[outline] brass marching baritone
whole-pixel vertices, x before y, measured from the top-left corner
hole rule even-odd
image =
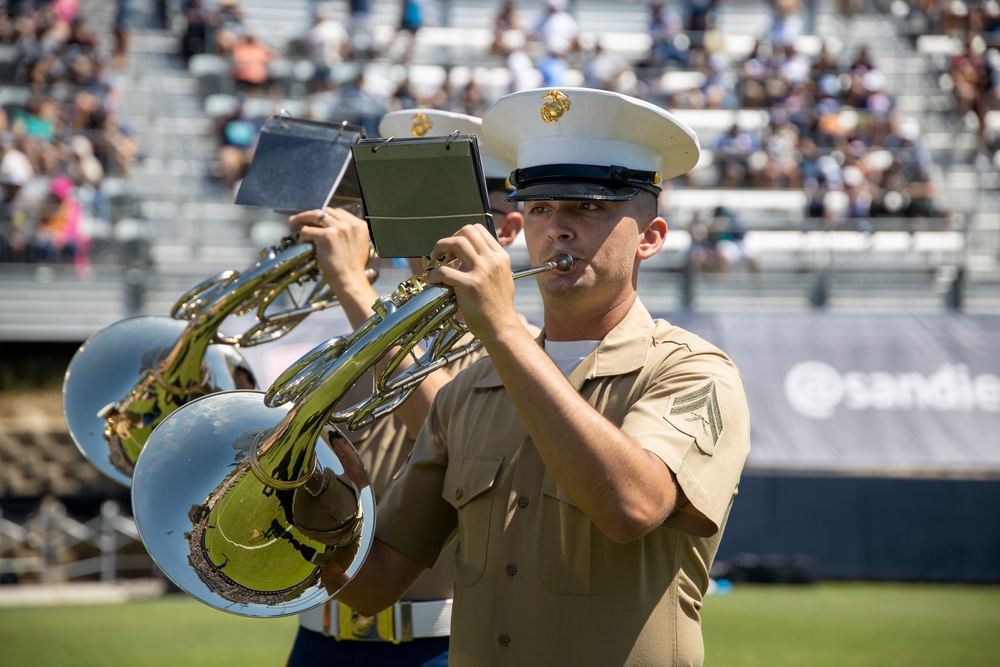
[[[170,316],[137,316],[117,322],[93,334],[74,354],[64,378],[62,397],[64,415],[70,434],[81,453],[104,474],[123,485],[130,487],[134,464],[150,433],[166,416],[191,399],[218,391],[257,387],[248,362],[236,348],[257,345],[283,336],[310,314],[339,304],[320,276],[313,245],[298,242],[296,235],[289,235],[274,246],[261,249],[259,260],[242,272],[227,270],[193,287],[174,304]],[[218,330],[227,317],[245,315],[256,311],[255,323],[242,334],[226,337]],[[267,312],[282,297],[291,300],[292,306]],[[288,293],[293,285],[306,286],[297,300]],[[377,269],[368,268],[369,281],[377,277]]]
[[[343,569],[345,582],[353,578],[366,557],[374,536],[375,502],[365,464],[339,428],[355,430],[396,409],[430,373],[478,348],[481,343],[472,337],[458,315],[455,294],[450,287],[426,283],[426,269],[375,303],[373,316],[349,336],[333,338],[311,350],[277,379],[267,391],[225,391],[193,400],[167,416],[149,438],[136,463],[132,491],[133,513],[144,547],[163,572],[181,589],[212,607],[246,617],[276,617],[299,613],[323,603],[332,596],[319,581],[323,564],[333,559]],[[296,490],[317,494],[316,485],[331,480],[331,473],[355,494],[357,512],[343,524],[353,539],[333,548],[305,536],[295,525],[291,511]],[[372,392],[353,406],[341,405],[349,391],[370,372]],[[512,273],[515,279],[574,264],[566,253],[554,261]],[[421,354],[416,345],[431,339]]]

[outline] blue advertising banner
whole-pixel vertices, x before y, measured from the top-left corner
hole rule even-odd
[[[737,313],[670,315],[668,319],[695,332],[726,350],[740,368],[750,401],[754,438],[747,466],[751,470],[869,474],[994,475],[1000,472],[1000,316],[836,313],[808,313]]]

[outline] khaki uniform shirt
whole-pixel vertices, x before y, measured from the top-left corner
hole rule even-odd
[[[352,442],[368,471],[376,501],[381,499],[393,477],[412,450],[415,441],[398,417],[390,414],[369,427],[353,432],[344,429],[343,434]],[[424,573],[401,598],[409,601],[451,599],[455,580],[454,547],[453,543],[433,568]],[[447,369],[453,376],[485,355],[485,350],[481,348],[448,365]],[[366,375],[345,398],[345,404],[350,405],[362,400],[370,390],[371,382]],[[521,322],[530,333],[537,335],[540,330],[521,316]],[[466,344],[473,339],[469,335],[458,344]]]
[[[458,531],[457,571],[450,655],[451,665],[651,665],[699,665],[704,661],[699,612],[709,581],[709,574],[749,448],[749,414],[741,377],[732,362],[718,349],[689,332],[651,317],[638,300],[626,317],[574,371],[568,380],[593,407],[673,470],[687,500],[661,527],[626,545],[611,541],[574,505],[545,468],[524,425],[488,359],[476,363],[440,391],[410,457],[380,505],[375,535],[382,541],[430,567],[454,531]]]

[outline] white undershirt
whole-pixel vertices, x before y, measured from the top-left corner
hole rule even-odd
[[[601,340],[557,341],[544,340],[545,351],[564,375],[568,377],[581,361],[593,352],[600,344]]]

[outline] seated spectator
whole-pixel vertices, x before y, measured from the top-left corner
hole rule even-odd
[[[130,46],[131,37],[135,20],[136,0],[116,0],[116,11],[113,24],[114,45],[113,50],[113,68],[120,70],[124,67]]]
[[[219,0],[217,14],[217,25],[215,33],[216,52],[222,55],[230,55],[236,42],[245,32],[245,27],[244,23],[245,17],[244,11],[238,0]]]
[[[2,197],[4,201],[12,200],[21,188],[36,174],[29,159],[17,146],[14,135],[7,131],[3,131],[0,135],[0,184],[3,188]]]
[[[796,49],[792,42],[776,49],[776,53],[780,54],[777,74],[781,81],[790,89],[803,85],[810,81],[812,63],[809,57]]]
[[[975,117],[978,133],[981,139],[985,138],[985,121],[990,89],[993,83],[984,54],[986,49],[982,38],[978,35],[969,35],[965,42],[963,50],[951,57],[949,70],[952,81],[952,88],[957,106],[957,112],[960,117],[971,116]]]
[[[329,2],[321,2],[316,5],[312,25],[305,34],[305,44],[308,50],[309,57],[316,69],[314,75],[316,79],[328,80],[332,68],[343,61],[350,55],[351,45],[351,40],[347,30],[341,22],[336,19],[333,4]]]
[[[829,39],[823,39],[820,47],[820,51],[812,61],[812,79],[815,80],[824,75],[836,75],[840,70],[837,55],[836,55]]]
[[[541,74],[536,68],[531,58],[523,48],[515,48],[508,53],[505,63],[510,79],[509,92],[516,92],[541,86]]]
[[[752,272],[757,272],[759,268],[758,261],[745,242],[745,231],[741,222],[735,211],[726,207],[720,206],[715,209],[709,235],[714,243],[718,271],[724,273],[741,266]]]
[[[724,34],[718,23],[718,15],[714,10],[705,15],[705,23],[698,49],[692,49],[691,58],[691,67],[699,69],[704,69],[708,67],[713,55],[721,54],[727,57]]]
[[[682,68],[688,67],[689,63],[690,38],[686,35],[683,29],[683,19],[678,12],[661,2],[655,2],[650,5],[650,15],[647,26],[652,39],[650,53],[645,64],[649,67],[668,67],[672,65]]]
[[[74,193],[73,181],[67,176],[58,176],[51,180],[49,196],[40,209],[37,223],[29,241],[29,255],[40,262],[73,262],[78,272],[82,274],[89,270],[88,241],[81,226],[81,212],[80,205]]]
[[[569,57],[579,50],[579,43],[580,29],[577,21],[573,15],[568,11],[568,0],[546,0],[546,7],[544,15],[529,34],[528,38],[533,40],[540,41],[545,52],[551,56],[558,56]]]
[[[849,19],[854,16],[862,14],[864,11],[864,0],[836,0],[835,4],[838,14],[842,17]]]
[[[516,0],[504,0],[494,20],[494,35],[490,53],[497,55],[506,55],[514,48],[521,46],[525,40],[524,29],[518,12]]]
[[[802,4],[800,0],[774,0],[772,4],[772,20],[767,35],[771,43],[777,47],[789,46],[794,45],[795,39],[803,33],[804,28],[802,16]]]
[[[402,62],[407,62],[411,60],[418,33],[424,24],[424,9],[423,0],[402,0],[400,20],[396,34],[388,48],[391,57],[394,57]],[[399,51],[399,42],[403,44],[401,53]]]
[[[61,22],[67,25],[71,25],[76,18],[79,11],[79,0],[52,0],[49,7],[52,12],[57,18]]]
[[[95,155],[92,143],[86,136],[76,135],[71,138],[70,143],[72,155],[68,167],[68,173],[77,185],[77,193],[84,211],[111,223],[112,218],[110,204],[101,189],[105,173],[102,165]]]
[[[228,191],[233,190],[238,182],[244,177],[251,161],[253,151],[260,128],[260,123],[246,115],[244,104],[245,96],[241,96],[239,105],[233,114],[220,118],[216,125],[216,130],[219,144],[217,155],[221,166],[223,186]]]
[[[350,0],[350,35],[351,45],[349,57],[357,59],[368,59],[375,56],[376,52],[373,34],[373,18],[370,6],[370,0]]]
[[[413,89],[412,81],[407,73],[396,87],[389,100],[389,108],[394,111],[396,110],[417,108],[417,96]]]
[[[769,44],[758,39],[754,44],[752,51],[737,67],[739,75],[738,91],[740,98],[740,106],[746,108],[762,108],[770,104],[768,81],[773,69],[772,52]]]
[[[844,216],[850,219],[866,219],[870,217],[874,196],[874,186],[866,177],[862,170],[853,164],[843,167],[842,172],[844,187],[844,191],[847,196]]]
[[[452,75],[452,68],[447,66],[444,70],[444,77],[436,89],[427,91],[418,102],[418,107],[426,107],[443,110],[452,110],[456,105],[456,92],[453,88]]]
[[[738,81],[736,73],[732,70],[729,56],[723,50],[709,55],[705,83],[701,88],[703,104],[706,109],[734,108],[738,106],[738,98],[736,90]]]
[[[69,99],[63,103],[62,114],[64,124],[67,131],[73,133],[84,133],[96,130],[98,117],[103,111],[103,104],[101,98],[92,91],[84,89],[78,91]]]
[[[181,8],[184,24],[184,29],[180,40],[181,54],[186,64],[193,55],[211,52],[214,47],[214,30],[218,23],[218,13],[203,0],[182,0]]]
[[[541,86],[549,88],[563,87],[567,85],[568,76],[570,68],[570,62],[566,56],[554,53],[549,53],[538,60],[537,69],[542,76]]]
[[[5,44],[14,44],[17,40],[17,29],[15,25],[14,18],[12,9],[8,6],[5,10],[0,10],[0,43]]]
[[[728,132],[719,138],[714,147],[715,164],[718,171],[718,187],[742,187],[746,185],[749,157],[760,148],[759,138],[752,133],[742,128],[738,124],[734,123]]]
[[[102,90],[108,88],[108,84],[102,79],[102,75],[98,61],[87,54],[80,53],[69,59],[66,77],[69,83],[78,88],[93,90]]]
[[[481,117],[489,105],[484,89],[478,82],[474,76],[470,76],[469,80],[462,88],[459,94],[454,108],[457,112],[476,117]]]
[[[687,31],[693,33],[692,38],[696,35],[700,38],[700,33],[704,32],[708,29],[710,21],[710,15],[716,10],[716,6],[720,4],[720,0],[687,0],[687,15],[685,27]]]
[[[35,172],[42,174],[52,174],[57,172],[60,158],[56,140],[60,127],[60,107],[54,99],[45,95],[36,95],[30,99],[24,109],[17,109],[11,118],[11,128],[16,137],[20,139],[23,150],[30,161]]]
[[[35,174],[30,162],[25,154],[18,149],[13,135],[5,130],[0,136],[0,261],[25,261],[27,257],[28,236],[26,212],[20,201],[18,196],[22,188]]]
[[[232,49],[232,76],[238,91],[245,92],[261,92],[269,82],[269,66],[279,55],[269,46],[261,41],[253,33],[246,33],[235,40]]]
[[[690,242],[687,252],[687,260],[690,267],[698,272],[717,272],[720,268],[718,252],[716,246],[716,239],[714,231],[706,224],[699,213],[692,221],[689,227]]]
[[[968,32],[970,15],[969,6],[964,0],[952,0],[948,2],[942,2],[940,8],[942,29],[946,34],[958,37]]]
[[[382,96],[374,93],[363,71],[352,81],[343,86],[340,97],[341,109],[345,119],[352,123],[363,126],[367,132],[368,136],[374,137],[378,136],[378,123],[387,110],[386,102]],[[448,82],[447,77],[443,85],[447,87]]]
[[[927,169],[918,167],[908,182],[908,205],[904,213],[910,218],[934,218],[943,216],[943,212],[938,205],[939,187]]]
[[[750,170],[749,179],[752,186],[766,188],[798,187],[802,184],[799,175],[801,154],[797,152],[800,141],[799,128],[789,120],[788,114],[781,108],[775,108],[772,112],[771,121],[762,140],[762,149],[750,158]],[[759,160],[760,164],[754,169],[754,160]]]
[[[96,60],[103,60],[101,38],[90,23],[83,16],[78,16],[71,25],[69,35],[66,41],[67,48],[76,47],[73,52],[86,55]],[[124,2],[133,2],[136,0],[120,0]]]
[[[103,167],[105,172],[124,176],[128,174],[132,164],[138,157],[140,146],[138,139],[129,127],[122,122],[117,114],[103,109],[96,119],[98,131],[93,134],[93,141],[94,153]]]
[[[607,51],[599,41],[595,46],[593,55],[583,68],[584,80],[587,87],[624,93],[622,78],[635,78],[632,68],[626,60],[616,53]],[[539,68],[545,71],[540,63]]]

